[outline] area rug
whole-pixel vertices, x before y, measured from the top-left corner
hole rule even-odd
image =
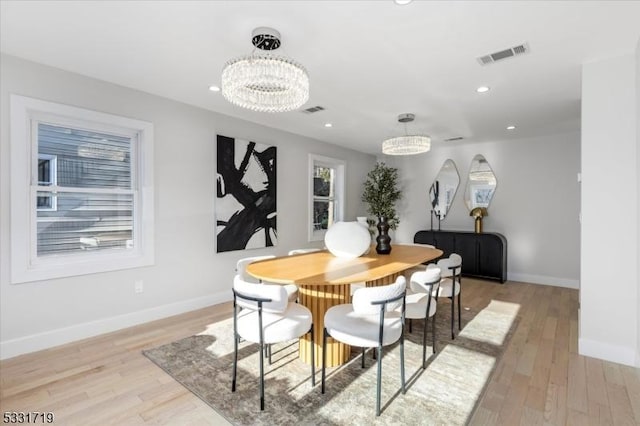
[[[258,344],[240,343],[236,393],[231,393],[231,379],[233,356],[232,319],[212,324],[202,333],[143,352],[147,357],[233,424],[240,425],[283,425],[410,424],[466,424],[471,417],[484,391],[497,362],[517,324],[517,305],[494,301],[481,311],[463,310],[463,329],[454,340],[450,340],[450,305],[444,302],[436,317],[437,352],[434,356],[430,345],[427,352],[428,366],[422,370],[422,322],[414,321],[412,333],[406,333],[405,347],[406,395],[400,392],[399,345],[384,348],[382,369],[381,417],[375,417],[376,381],[376,363],[370,350],[366,355],[366,366],[362,370],[359,350],[353,349],[350,361],[343,366],[327,369],[326,394],[320,394],[320,367],[316,373],[316,387],[311,387],[311,368],[299,359],[297,342],[274,345],[272,351],[272,364],[265,363],[265,409],[262,413],[259,408]],[[428,344],[431,339],[429,324]]]

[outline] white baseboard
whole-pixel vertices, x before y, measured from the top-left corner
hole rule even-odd
[[[6,341],[0,342],[0,359],[4,359],[57,346],[86,338],[95,336],[171,316],[203,308],[232,300],[231,292],[226,291],[211,295],[164,305],[131,313],[75,325]]]
[[[546,276],[534,275],[528,274],[514,273],[508,272],[508,280],[513,281],[523,282],[548,285],[552,286],[570,288],[575,289],[579,289],[579,280]]]
[[[640,367],[640,356],[632,348],[581,338],[579,338],[578,345],[578,350],[580,355],[587,356],[626,365],[634,367]]]

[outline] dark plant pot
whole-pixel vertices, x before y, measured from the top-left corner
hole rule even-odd
[[[388,233],[389,229],[390,228],[386,217],[379,217],[377,227],[379,234],[376,239],[377,244],[376,247],[376,252],[379,254],[390,254],[391,250],[391,238]]]

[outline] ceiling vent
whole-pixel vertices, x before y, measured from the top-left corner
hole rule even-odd
[[[325,108],[321,106],[315,106],[302,110],[301,112],[308,114],[310,114],[321,111],[325,110]]]
[[[462,140],[465,138],[461,137],[451,137],[453,138],[444,139],[445,142],[449,142]]]
[[[512,57],[524,54],[529,53],[530,49],[527,43],[522,44],[500,51],[496,52],[483,56],[477,58],[478,62],[482,65],[486,65],[502,60]]]

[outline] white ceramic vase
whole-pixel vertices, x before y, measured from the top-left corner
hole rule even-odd
[[[369,249],[371,240],[368,230],[360,223],[354,221],[352,222],[338,222],[332,225],[327,231],[325,235],[325,244],[327,248],[334,256],[342,258],[355,258],[361,256]]]

